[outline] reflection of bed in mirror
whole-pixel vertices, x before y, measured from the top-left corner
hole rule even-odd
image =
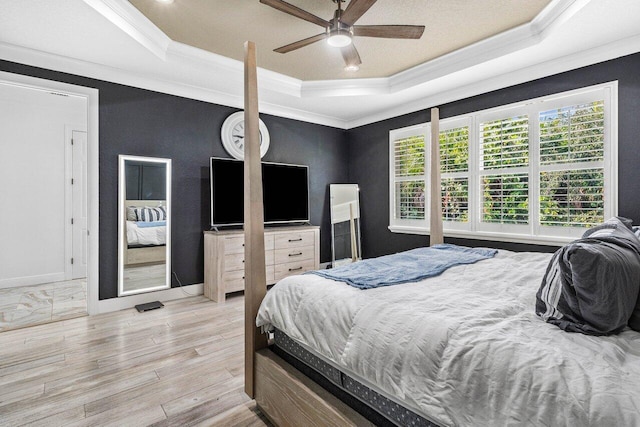
[[[164,201],[137,200],[126,200],[125,204],[126,214],[126,237],[127,247],[125,251],[124,265],[130,265],[152,263],[164,263],[166,259],[166,222],[167,216],[166,207]],[[145,216],[141,218],[135,212],[141,213]],[[140,212],[141,209],[146,211]]]

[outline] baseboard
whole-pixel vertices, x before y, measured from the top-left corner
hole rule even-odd
[[[103,300],[98,301],[98,313],[105,313],[132,308],[136,305],[147,303],[154,301],[167,301],[184,298],[191,296],[203,295],[203,283],[151,292]]]

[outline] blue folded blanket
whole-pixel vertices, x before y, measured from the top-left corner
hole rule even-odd
[[[143,221],[139,221],[135,224],[140,228],[148,228],[153,227],[166,226],[166,221],[155,221],[147,222]]]
[[[417,281],[438,275],[451,267],[464,264],[470,264],[493,257],[497,253],[496,249],[462,247],[450,244],[439,244],[426,248],[420,248],[399,253],[361,261],[333,269],[312,271],[308,272],[333,280],[342,281],[357,288],[366,289]]]

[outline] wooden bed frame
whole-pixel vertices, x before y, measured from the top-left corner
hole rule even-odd
[[[255,400],[259,409],[277,426],[325,426],[329,425],[350,426],[374,426],[368,420],[317,384],[267,348],[267,338],[256,326],[256,319],[259,307],[266,293],[264,230],[262,192],[262,181],[260,160],[256,52],[254,42],[246,42],[244,62],[245,152],[244,159],[245,279],[245,393]],[[431,111],[431,224],[430,244],[443,243],[440,187],[439,146],[439,111],[434,107]]]

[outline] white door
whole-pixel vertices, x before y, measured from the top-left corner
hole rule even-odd
[[[87,188],[86,184],[87,176],[87,133],[83,131],[72,130],[72,137],[72,219],[72,278],[75,279],[86,277],[87,271]]]

